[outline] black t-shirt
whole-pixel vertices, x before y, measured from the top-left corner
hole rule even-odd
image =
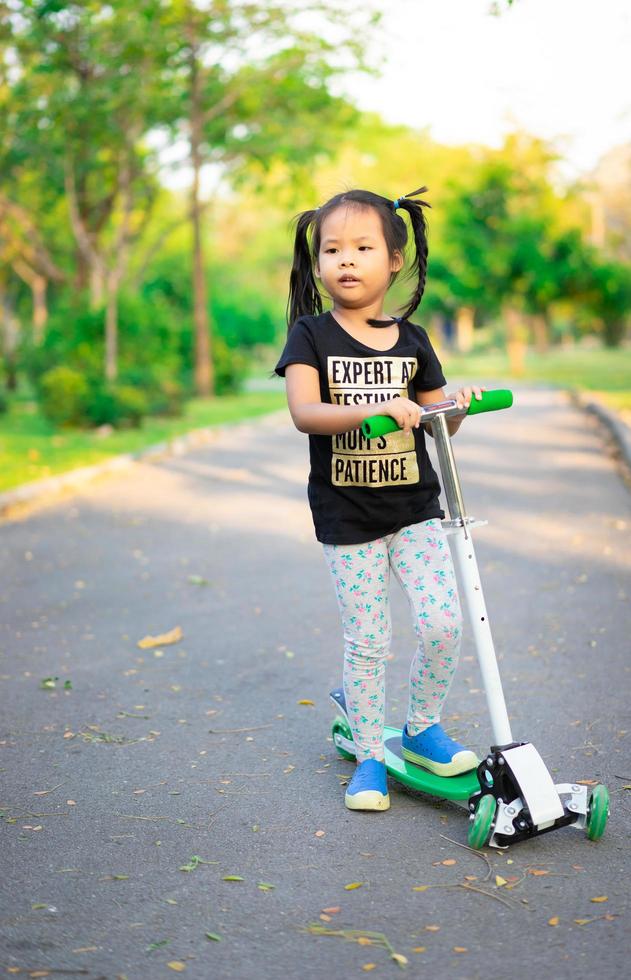
[[[326,544],[355,544],[377,539],[411,524],[445,516],[439,505],[439,482],[426,451],[423,425],[406,436],[402,430],[369,440],[358,429],[338,435],[309,435],[311,469],[309,479],[308,493],[317,539]],[[388,351],[378,351],[353,338],[327,311],[319,316],[303,316],[291,327],[284,350],[275,370],[278,375],[284,376],[286,367],[294,363],[308,364],[319,371],[321,402],[336,404],[366,404],[366,416],[380,413],[379,403],[401,395],[415,400],[415,392],[441,389],[446,383],[441,366],[424,329],[405,320],[399,322],[399,339]]]

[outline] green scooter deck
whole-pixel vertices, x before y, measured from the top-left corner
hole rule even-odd
[[[393,778],[415,790],[440,798],[452,800],[468,800],[470,796],[481,789],[475,769],[461,775],[449,777],[439,776],[405,760],[401,753],[401,729],[386,726],[384,732],[386,769]]]

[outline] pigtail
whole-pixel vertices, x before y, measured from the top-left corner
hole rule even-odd
[[[428,249],[427,234],[427,224],[423,208],[432,207],[426,200],[412,200],[429,189],[425,186],[398,199],[395,203],[395,208],[403,209],[409,214],[415,245],[415,256],[408,275],[417,281],[416,287],[408,306],[402,314],[400,319],[408,319],[418,307],[424,292],[427,272]]]
[[[296,233],[295,237],[293,262],[290,278],[289,292],[287,306],[287,320],[288,330],[301,315],[316,315],[322,313],[322,299],[314,276],[312,260],[308,237],[308,230],[316,215],[316,210],[309,210],[300,214],[296,220]]]

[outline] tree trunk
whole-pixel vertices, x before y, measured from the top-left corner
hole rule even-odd
[[[546,353],[550,347],[550,326],[546,314],[541,313],[533,315],[530,319],[533,333],[535,350],[539,353]]]
[[[12,392],[17,389],[17,352],[20,330],[20,324],[11,306],[2,284],[0,282],[0,352],[3,356],[7,389]]]
[[[472,349],[475,311],[473,307],[467,306],[459,307],[456,314],[456,346],[459,353],[467,353]]]
[[[114,281],[108,282],[107,299],[105,311],[105,362],[104,367],[106,380],[113,383],[116,379],[118,372],[118,311],[117,307],[118,289],[118,283]]]
[[[18,258],[13,263],[13,269],[31,289],[33,299],[32,332],[34,346],[38,346],[42,343],[48,317],[47,300],[46,302],[47,279],[33,268],[23,258]]]
[[[525,369],[525,362],[527,331],[525,324],[525,317],[517,309],[510,307],[504,307],[503,315],[506,331],[506,340],[510,371],[513,376],[519,377],[523,376]]]
[[[193,287],[195,344],[194,363],[194,373],[196,392],[203,397],[212,397],[214,393],[214,376],[212,360],[212,350],[209,319],[208,315],[201,226],[200,177],[203,159],[201,150],[203,113],[196,40],[192,36],[190,58],[191,88],[190,148],[193,179],[191,190],[191,215],[193,235]]]

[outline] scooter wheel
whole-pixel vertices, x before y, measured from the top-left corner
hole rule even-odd
[[[588,806],[586,824],[586,829],[587,835],[590,840],[597,840],[603,836],[606,826],[609,813],[609,794],[607,788],[603,785],[599,784],[593,790],[590,796]]]
[[[352,743],[353,739],[352,732],[348,723],[344,718],[338,717],[334,720],[332,727],[332,734],[335,746],[338,753],[342,758],[349,760],[355,760],[356,756],[341,746],[337,744],[336,735],[341,736]]]
[[[468,835],[468,842],[471,847],[475,849],[480,849],[486,844],[490,836],[496,810],[496,802],[495,797],[490,794],[484,794],[480,799],[472,819],[469,826]]]

